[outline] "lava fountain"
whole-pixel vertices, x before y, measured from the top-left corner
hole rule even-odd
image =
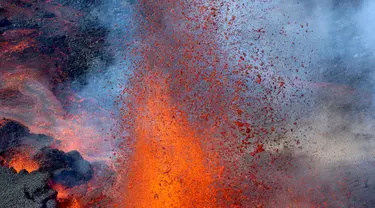
[[[187,116],[183,113],[178,111],[173,105],[170,97],[164,86],[167,86],[166,80],[161,77],[155,81],[156,76],[147,77],[144,82],[150,90],[144,98],[144,105],[139,106],[139,114],[136,118],[136,126],[135,133],[137,140],[135,146],[135,152],[132,158],[131,172],[128,187],[128,204],[132,207],[192,207],[196,206],[205,207],[214,207],[215,197],[215,188],[212,183],[214,179],[212,174],[205,164],[205,155],[201,147],[201,140],[195,136],[194,130],[189,127]]]
[[[128,133],[134,138],[134,153],[130,156],[129,175],[127,182],[127,188],[124,206],[139,207],[217,207],[217,180],[218,174],[217,161],[215,150],[208,147],[214,143],[215,121],[226,111],[225,107],[226,103],[221,101],[225,96],[223,82],[216,70],[220,70],[219,52],[216,42],[211,40],[209,32],[215,28],[215,20],[210,19],[207,6],[199,11],[193,9],[189,10],[186,1],[162,1],[156,2],[140,1],[140,12],[146,16],[141,21],[145,28],[140,35],[142,38],[140,46],[136,51],[141,54],[129,88],[125,91],[128,101],[124,119],[129,125]],[[197,31],[188,31],[192,24],[196,24]],[[162,13],[164,9],[174,11],[169,15]],[[190,22],[191,18],[198,18]]]
[[[13,187],[6,188],[6,200],[0,201],[0,207],[15,207],[14,203],[35,203],[43,207],[115,207],[119,208],[222,207],[342,207],[344,200],[337,206],[335,191],[328,186],[327,178],[332,179],[337,176],[316,176],[312,160],[308,161],[302,151],[302,141],[312,129],[302,132],[301,124],[308,123],[310,112],[307,97],[324,87],[343,94],[355,94],[346,88],[334,89],[331,84],[309,83],[306,69],[314,62],[314,47],[305,40],[312,32],[306,19],[291,13],[278,1],[191,0],[83,1],[57,0],[48,1],[6,0],[0,7],[0,19],[0,116],[5,118],[0,124],[0,186],[10,180],[17,181]],[[346,198],[346,189],[336,194]],[[38,184],[24,182],[25,178]],[[15,189],[21,197],[13,194]],[[122,73],[127,75],[119,78]]]

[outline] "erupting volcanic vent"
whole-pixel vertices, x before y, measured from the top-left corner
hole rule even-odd
[[[41,0],[0,0],[0,208],[201,208],[211,208],[347,207],[366,208],[375,207],[374,114],[373,98],[374,80],[374,27],[368,24],[369,19],[374,19],[375,4],[369,0],[328,0],[324,1],[304,0]]]

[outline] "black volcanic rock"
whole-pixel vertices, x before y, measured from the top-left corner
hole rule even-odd
[[[44,148],[35,156],[35,160],[37,160],[40,166],[39,171],[51,173],[51,176],[53,183],[61,184],[67,187],[71,187],[82,184],[86,182],[92,178],[93,174],[93,169],[90,163],[82,158],[78,151],[71,151],[67,153],[56,149],[48,148]]]
[[[57,207],[57,203],[56,198],[57,192],[53,190],[48,186],[49,174],[45,173],[38,172],[28,173],[26,171],[22,171],[18,174],[12,169],[0,166],[0,208],[53,208]]]
[[[0,154],[6,151],[11,148],[19,145],[20,143],[20,138],[25,136],[29,134],[29,133],[28,129],[24,126],[18,123],[14,122],[7,122],[4,126],[0,128]]]

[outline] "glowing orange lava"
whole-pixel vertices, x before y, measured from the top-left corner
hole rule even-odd
[[[193,3],[188,7],[189,2],[164,0],[156,2],[141,0],[140,10],[146,14],[144,25],[146,33],[139,49],[142,59],[135,72],[132,88],[128,92],[132,100],[128,107],[130,112],[125,115],[126,123],[130,123],[129,133],[135,140],[134,152],[132,153],[127,181],[127,191],[124,203],[126,207],[148,208],[191,207],[218,207],[217,196],[220,191],[217,185],[217,169],[214,149],[208,149],[209,143],[214,140],[212,132],[214,128],[213,121],[219,113],[213,112],[221,112],[221,88],[216,85],[218,76],[216,72],[219,60],[211,62],[211,58],[216,60],[217,45],[213,43],[211,34],[203,29],[196,33],[191,31],[191,20],[195,19],[194,24],[197,28],[210,28],[215,26],[210,18],[206,18],[204,9],[198,11],[188,8],[198,8]],[[168,31],[162,24],[182,26],[172,32]],[[172,12],[167,15],[163,13],[164,9]],[[200,126],[193,126],[199,123]]]
[[[35,161],[33,160],[25,154],[20,153],[12,157],[12,158],[9,162],[9,166],[13,167],[17,172],[21,171],[23,169],[28,170],[26,171],[31,172],[36,170],[39,168],[39,164]]]
[[[65,199],[69,197],[69,191],[63,186],[59,184],[54,184],[56,185],[52,185],[52,188],[58,192],[57,194],[57,198],[60,199]]]
[[[78,204],[78,200],[74,198],[71,203],[70,206],[70,208],[80,208],[81,207],[79,203]]]
[[[195,137],[193,129],[189,127],[186,115],[176,110],[163,86],[166,80],[160,79],[161,85],[155,80],[155,76],[144,82],[150,90],[148,94],[144,99],[145,105],[139,108],[140,112],[136,119],[136,128],[135,132],[137,140],[136,147],[136,151],[132,160],[131,172],[129,178],[127,204],[130,207],[137,207],[141,208],[146,207],[164,208],[171,207],[215,207],[215,189],[212,185],[213,181],[213,176],[205,166],[205,156],[200,145],[200,139]]]
[[[57,198],[60,203],[59,204],[59,208],[80,208],[81,206],[77,198],[73,197],[71,193],[70,194],[70,190],[59,184],[52,185],[52,187],[56,192],[57,190]]]

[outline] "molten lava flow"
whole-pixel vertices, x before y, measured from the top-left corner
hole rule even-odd
[[[65,202],[60,202],[58,206],[58,208],[81,208],[81,206],[76,198],[74,198],[70,200]]]
[[[69,198],[69,191],[63,186],[59,184],[54,184],[56,185],[52,185],[52,188],[57,191],[57,198],[60,199],[60,200]]]
[[[53,187],[53,189],[57,191],[57,198],[59,202],[60,202],[58,207],[61,208],[80,208],[81,206],[77,198],[73,197],[71,193],[70,194],[70,190],[59,184],[55,184],[51,186]]]
[[[158,207],[162,208],[167,207],[215,207],[215,191],[212,185],[214,179],[205,166],[205,156],[200,146],[200,139],[194,136],[194,131],[189,127],[186,115],[176,110],[171,101],[163,85],[166,80],[160,78],[160,84],[154,81],[157,75],[143,82],[150,90],[144,100],[145,105],[139,107],[139,113],[136,119],[135,133],[137,141],[131,172],[129,179],[127,204],[131,207]]]
[[[70,206],[70,208],[80,208],[81,207],[77,199],[74,198],[71,203]]]
[[[67,201],[69,202],[61,203],[60,203],[58,207],[61,208],[81,208],[81,206],[76,198],[72,198],[74,199]]]
[[[26,171],[31,172],[36,170],[39,168],[39,164],[35,161],[30,158],[27,154],[20,153],[15,155],[12,158],[9,162],[9,166],[13,167],[17,172],[21,171],[23,169],[28,170]]]

